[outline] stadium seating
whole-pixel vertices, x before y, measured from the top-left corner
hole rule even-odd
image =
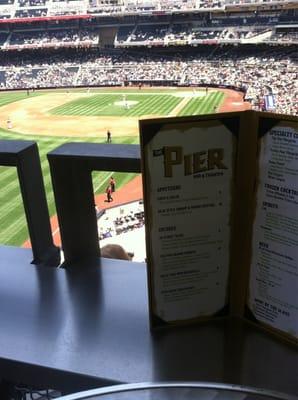
[[[277,31],[270,37],[269,41],[282,42],[294,43],[294,42],[298,43],[298,31],[292,31],[294,32],[288,31]]]
[[[34,44],[38,46],[45,46],[48,44],[57,44],[61,45],[67,43],[77,43],[92,42],[97,43],[98,39],[98,33],[92,31],[73,29],[56,29],[58,30],[46,31],[33,31],[13,32],[10,38],[8,46],[23,45]]]
[[[118,31],[116,39],[116,42],[121,43],[126,42],[130,36],[134,29],[134,26],[121,26]]]
[[[129,84],[204,85],[232,86],[246,90],[246,94],[255,108],[259,107],[259,98],[269,89],[275,94],[277,101],[277,111],[297,113],[297,105],[295,101],[295,57],[292,45],[298,42],[297,18],[298,14],[297,8],[286,1],[271,1],[255,0],[253,5],[250,0],[186,0],[134,1],[121,5],[115,5],[108,1],[99,6],[96,1],[72,0],[0,0],[0,15],[2,19],[0,26],[0,88],[11,89],[32,87],[39,88],[60,86],[125,85]],[[258,8],[255,3],[263,6]]]
[[[4,44],[8,37],[8,33],[2,32],[0,32],[0,46]]]
[[[12,89],[26,87],[39,87],[72,86],[75,82],[77,86],[108,85],[124,85],[128,82],[150,84],[156,82],[160,84],[205,85],[234,86],[240,88],[246,88],[246,95],[250,100],[254,108],[258,108],[258,100],[269,89],[276,96],[277,111],[293,114],[297,114],[297,104],[295,99],[296,53],[296,48],[292,46],[281,47],[261,46],[244,46],[238,47],[226,46],[216,49],[212,46],[201,45],[195,50],[184,51],[183,55],[170,53],[162,55],[152,52],[146,56],[144,52],[122,53],[122,51],[102,54],[96,51],[90,52],[84,50],[72,52],[66,50],[49,57],[47,53],[39,53],[38,58],[36,53],[30,57],[30,53],[26,53],[26,57],[22,59],[22,53],[16,54],[14,60],[8,57],[0,61],[0,79],[2,88]]]
[[[167,26],[161,25],[141,25],[143,26],[138,26],[136,30],[130,37],[130,41],[132,42],[151,41],[149,42],[159,41],[163,40],[167,31]]]
[[[44,6],[46,4],[47,0],[18,0],[18,4],[22,7],[29,7]]]
[[[201,10],[206,12],[211,11],[224,11],[226,12],[223,18],[214,19],[214,24],[223,25],[226,21],[228,12],[238,6],[241,10],[247,7],[251,10],[251,0],[199,0],[195,1],[191,0],[158,0],[153,2],[149,2],[145,0],[132,1],[121,4],[114,4],[114,2],[108,0],[104,3],[98,4],[94,1],[76,0],[0,0],[0,6],[3,5],[11,6],[7,13],[0,12],[0,18],[29,18],[51,16],[82,15],[86,14],[103,16],[104,15],[122,15],[134,13],[136,14],[177,13]],[[264,24],[270,23],[270,17],[262,17],[249,15],[248,18],[251,24],[262,22]],[[266,0],[256,0],[252,3],[256,5],[261,4],[269,10],[272,9],[271,4],[273,2]],[[283,18],[286,20],[290,15],[295,22],[295,11],[285,9]],[[282,7],[287,4],[287,0],[274,0],[274,10],[277,7]],[[230,19],[229,25],[236,25],[241,22],[245,21],[234,17]]]
[[[38,8],[34,9],[20,9],[16,10],[16,12],[14,16],[17,18],[29,18],[46,16],[47,14],[47,8]]]

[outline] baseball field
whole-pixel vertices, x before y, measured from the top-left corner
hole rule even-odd
[[[51,217],[56,213],[51,185],[49,169],[46,154],[53,149],[66,142],[80,141],[102,143],[106,142],[106,131],[110,130],[112,137],[112,143],[139,144],[138,123],[140,118],[148,118],[160,116],[178,116],[203,114],[222,111],[243,109],[243,102],[241,96],[237,93],[228,91],[168,88],[136,88],[88,89],[68,90],[64,89],[32,91],[0,92],[0,139],[34,140],[38,143],[49,208]],[[0,243],[20,246],[27,240],[28,234],[19,188],[17,174],[15,168],[0,167]],[[106,172],[93,172],[94,193],[103,193],[111,174],[116,178],[118,189],[133,178],[135,174],[125,174]]]

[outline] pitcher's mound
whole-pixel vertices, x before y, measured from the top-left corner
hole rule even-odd
[[[139,102],[137,101],[130,101],[126,100],[128,101],[120,101],[114,102],[114,105],[126,107],[128,106],[129,107],[137,104]]]

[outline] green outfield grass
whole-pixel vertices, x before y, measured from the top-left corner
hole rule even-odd
[[[170,95],[157,95],[143,94],[139,95],[135,94],[126,94],[124,99],[123,94],[98,94],[85,98],[81,98],[64,104],[51,110],[51,113],[57,115],[76,115],[99,116],[114,116],[137,117],[148,114],[167,115],[180,103],[181,99]],[[127,108],[123,105],[126,101],[128,105]]]
[[[83,96],[73,101],[67,101],[62,106],[52,109],[51,113],[58,115],[66,115],[138,117],[144,115],[169,115],[185,98],[175,95],[178,91],[166,89],[161,89],[155,93],[151,90],[133,91],[125,90],[121,91],[94,90],[86,97],[86,90],[82,90]],[[0,167],[0,243],[21,246],[28,238],[28,234],[19,187],[17,174],[15,168]],[[104,142],[106,138],[75,138],[65,137],[25,136],[19,133],[6,130],[0,128],[0,139],[35,140],[38,144],[49,208],[51,217],[56,213],[48,164],[46,156],[48,152],[66,142],[81,142],[85,141],[98,143]],[[192,115],[212,112],[220,105],[224,95],[220,92],[212,92],[205,96],[192,97],[179,112],[179,115]],[[112,172],[94,172],[93,177],[95,193],[103,193],[111,175],[115,176],[118,189],[132,179],[136,174],[123,174]],[[43,91],[32,93],[28,97],[26,91],[18,92],[0,93],[0,107],[4,105],[34,96],[50,93],[50,91]],[[113,135],[113,143],[137,144],[139,139],[133,136],[119,137]],[[128,108],[116,103],[120,101],[131,102]],[[126,93],[124,98],[122,93]]]
[[[106,116],[133,117],[139,117],[145,115],[169,115],[184,99],[184,97],[178,97],[175,93],[171,92],[169,94],[141,93],[128,93],[124,94],[118,93],[105,93],[92,95],[67,102],[60,106],[53,108],[50,113],[56,115]],[[179,112],[179,116],[194,115],[205,113],[212,113],[220,104],[224,96],[222,92],[213,92],[205,96],[191,98],[188,102]]]
[[[193,115],[206,114],[214,112],[218,107],[221,103],[225,95],[221,92],[212,92],[206,96],[198,98],[194,98],[189,101],[184,108],[180,111],[178,115],[181,116]]]
[[[0,92],[0,107],[13,102],[26,99],[28,97],[27,93],[23,92]],[[30,94],[31,97],[40,95],[40,93],[36,92]]]

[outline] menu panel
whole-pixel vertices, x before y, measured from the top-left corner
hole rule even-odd
[[[228,284],[230,257],[230,238],[233,179],[233,171],[236,138],[222,122],[214,120],[179,124],[168,124],[161,127],[143,149],[146,178],[145,194],[147,205],[147,241],[149,245],[148,264],[151,274],[152,299],[154,314],[164,321],[168,322],[190,319],[217,314],[228,302]]]
[[[258,181],[256,212],[253,229],[252,252],[252,259],[250,275],[248,303],[250,309],[256,319],[293,336],[298,338],[298,208],[298,140],[297,125],[283,122],[277,125],[260,138],[259,172]]]

